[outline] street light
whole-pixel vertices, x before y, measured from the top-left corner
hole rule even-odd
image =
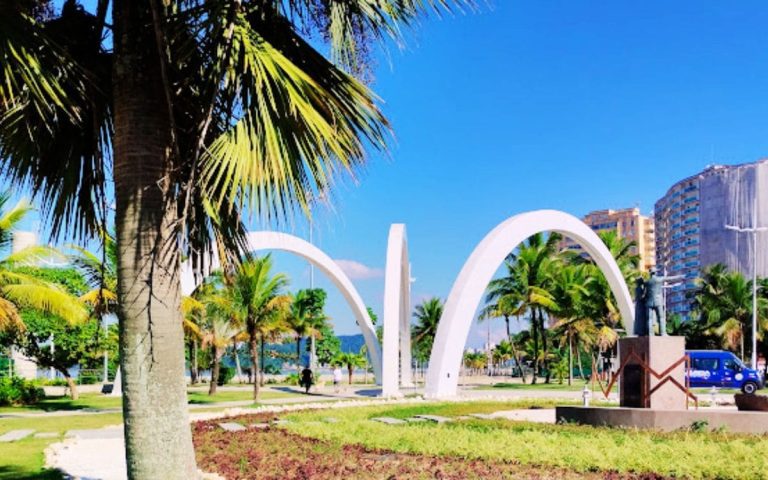
[[[752,338],[751,367],[757,369],[757,317],[758,315],[757,302],[757,236],[758,232],[768,231],[768,227],[757,227],[757,222],[758,218],[757,211],[757,201],[755,201],[753,212],[752,227],[743,227],[732,225],[725,225],[725,229],[743,233],[751,233],[753,241],[753,258],[752,279],[753,293],[752,316]]]

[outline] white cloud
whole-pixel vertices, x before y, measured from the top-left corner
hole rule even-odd
[[[382,269],[370,267],[356,261],[344,259],[335,259],[334,261],[349,278],[353,280],[363,280],[383,277],[384,273]]]

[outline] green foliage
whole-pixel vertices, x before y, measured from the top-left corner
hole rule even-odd
[[[86,280],[80,272],[73,268],[52,268],[28,266],[23,266],[14,269],[15,272],[22,273],[33,277],[39,280],[45,281],[62,287],[70,294],[74,296],[81,296],[89,289]]]
[[[414,357],[417,361],[424,362],[429,358],[435,336],[437,332],[437,327],[443,312],[443,301],[439,298],[433,297],[416,306],[413,315],[416,323],[412,325],[411,329]]]
[[[331,363],[334,357],[336,357],[341,351],[341,340],[336,336],[332,327],[326,324],[319,329],[320,337],[316,345],[316,353],[318,362],[322,365],[327,365]]]
[[[28,405],[33,404],[45,397],[43,390],[31,382],[19,377],[10,377],[0,378],[0,406]]]
[[[218,381],[218,386],[222,386],[231,382],[234,377],[236,373],[235,368],[221,365],[220,367]]]

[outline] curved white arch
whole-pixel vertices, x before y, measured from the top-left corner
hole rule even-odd
[[[511,251],[533,234],[548,231],[558,232],[571,238],[581,245],[603,272],[616,298],[626,331],[634,335],[634,306],[628,289],[619,268],[607,248],[593,230],[577,218],[563,212],[552,210],[539,210],[513,216],[498,225],[479,243],[464,265],[453,286],[445,305],[444,312],[440,320],[432,350],[426,382],[426,395],[431,398],[456,396],[459,372],[463,351],[476,311],[486,289],[494,274],[505,258]]]
[[[383,320],[383,358],[387,360],[382,364],[382,396],[387,397],[400,396],[399,385],[412,386],[411,369],[410,306],[410,268],[405,224],[393,224],[390,228],[387,247],[385,278]]]
[[[298,237],[289,234],[267,231],[247,233],[249,251],[266,250],[278,250],[293,253],[309,261],[321,270],[334,284],[341,292],[355,314],[356,321],[362,332],[371,359],[374,375],[378,384],[382,382],[382,370],[381,349],[374,328],[361,297],[348,277],[330,257],[314,245]]]

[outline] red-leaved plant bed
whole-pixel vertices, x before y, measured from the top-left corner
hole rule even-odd
[[[264,429],[250,428],[246,431],[226,432],[217,425],[221,420],[194,423],[193,432],[198,465],[203,471],[217,473],[229,480],[247,479],[274,480],[304,479],[321,480],[372,479],[520,479],[531,480],[535,479],[644,480],[658,480],[664,477],[651,474],[639,475],[604,472],[577,473],[562,469],[503,462],[395,453],[383,450],[374,450],[355,445],[335,445],[328,442],[307,438],[272,427]],[[254,415],[225,420],[247,425],[272,421],[275,415]]]

